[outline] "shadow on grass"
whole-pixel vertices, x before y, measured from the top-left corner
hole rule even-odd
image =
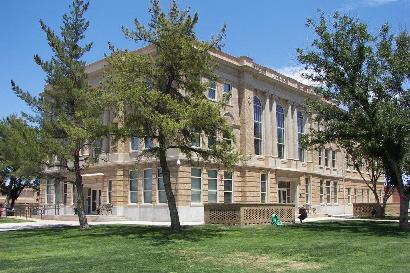
[[[187,227],[183,227],[181,233],[171,233],[169,227],[145,226],[113,225],[109,225],[105,226],[93,226],[87,230],[81,230],[77,227],[66,227],[40,228],[28,230],[21,230],[7,233],[9,238],[33,237],[51,237],[58,236],[63,239],[77,238],[90,239],[104,238],[111,237],[111,238],[118,237],[133,239],[138,238],[149,242],[153,245],[163,245],[177,241],[197,242],[205,239],[223,236],[229,229],[224,227],[216,226]]]
[[[399,229],[398,223],[387,222],[379,221],[364,221],[356,220],[354,221],[350,220],[348,221],[326,221],[320,222],[306,223],[299,225],[292,226],[292,228],[296,228],[314,232],[349,232],[357,234],[373,236],[372,235],[382,236],[399,237],[410,238],[410,231],[403,231]]]

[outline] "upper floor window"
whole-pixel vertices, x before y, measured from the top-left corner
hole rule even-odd
[[[332,168],[336,168],[336,151],[332,151]]]
[[[208,99],[211,100],[216,101],[216,98],[217,90],[215,81],[211,81],[209,84],[208,89]]]
[[[318,153],[318,159],[319,161],[318,163],[321,167],[323,163],[323,148],[319,148]]]
[[[153,139],[149,137],[145,137],[144,142],[144,147],[145,149],[149,149],[153,148],[154,144],[153,146]]]
[[[304,118],[301,112],[298,111],[297,113],[297,117],[298,143],[298,153],[299,159],[300,161],[304,161],[304,150],[302,147],[302,138],[304,134]]]
[[[282,159],[284,158],[285,140],[285,117],[283,108],[281,105],[277,104],[276,109],[277,130],[277,141],[278,157]]]
[[[260,99],[256,96],[254,96],[254,146],[255,154],[257,155],[261,155],[262,153],[262,105]]]
[[[224,203],[233,203],[233,181],[232,172],[229,172],[225,171],[224,174],[224,180],[223,178],[224,186]]]
[[[208,170],[208,203],[217,203],[218,199],[218,187],[217,170]]]
[[[139,150],[139,138],[137,137],[132,137],[131,140],[131,149],[132,151],[136,151]]]
[[[232,88],[231,84],[227,83],[224,83],[224,90],[223,94],[225,102],[227,102],[229,104],[231,103],[232,89]]]
[[[200,146],[200,144],[201,138],[199,133],[193,133],[192,141],[191,145],[192,147],[199,148]]]
[[[324,155],[325,166],[328,167],[329,165],[329,157],[330,149],[325,149],[325,157]]]
[[[210,149],[214,148],[213,147],[216,143],[216,138],[215,134],[211,134],[209,135],[208,136],[208,148]]]

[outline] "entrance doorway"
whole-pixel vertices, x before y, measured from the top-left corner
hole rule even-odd
[[[98,210],[101,204],[101,190],[97,189],[87,188],[86,203],[87,213],[90,214],[97,214],[97,210]]]
[[[291,203],[291,191],[290,182],[279,182],[278,185],[278,202],[281,203]]]

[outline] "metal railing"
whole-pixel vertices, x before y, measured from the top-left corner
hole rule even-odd
[[[19,205],[15,205],[13,212],[14,216],[25,217],[26,219],[31,218],[34,216],[40,216],[41,220],[46,215],[60,215],[60,206],[59,204],[39,205],[23,204],[25,205],[17,204]]]

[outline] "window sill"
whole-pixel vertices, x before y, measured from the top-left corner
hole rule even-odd
[[[205,205],[202,203],[192,203],[191,201],[191,207],[202,207]]]

